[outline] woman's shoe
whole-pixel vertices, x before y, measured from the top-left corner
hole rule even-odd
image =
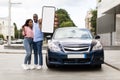
[[[22,66],[24,70],[28,70],[29,68],[27,64],[22,64]]]

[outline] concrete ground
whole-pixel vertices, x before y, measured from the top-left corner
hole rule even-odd
[[[105,50],[105,64],[102,65],[102,69],[91,68],[90,66],[74,66],[70,67],[70,66],[58,68],[52,69],[48,69],[45,63],[45,51],[43,51],[43,58],[44,64],[42,69],[40,70],[28,70],[26,71],[22,69],[21,65],[23,62],[23,61],[25,54],[23,54],[24,52],[24,50],[6,50],[3,49],[5,52],[0,51],[0,80],[74,80],[72,79],[77,80],[120,80],[120,50]],[[2,46],[1,45],[0,48],[2,51]],[[32,59],[32,65],[33,63],[33,57]],[[8,53],[6,53],[6,52],[8,51]],[[19,53],[20,52],[22,53]]]

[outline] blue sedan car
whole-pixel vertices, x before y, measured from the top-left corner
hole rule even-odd
[[[51,40],[49,35],[49,37],[46,37],[49,39],[48,42],[48,47],[46,57],[46,63],[48,68],[51,68],[57,65],[91,65],[96,67],[101,68],[101,64],[105,63],[104,62],[104,51],[102,45],[98,39],[101,37],[97,36],[94,39],[93,37],[88,29],[82,29],[75,27],[69,27],[65,28],[60,28],[56,29],[56,30],[52,37],[51,36]]]

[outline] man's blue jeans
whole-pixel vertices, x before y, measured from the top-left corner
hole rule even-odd
[[[33,43],[34,55],[34,64],[37,65],[38,65],[38,64],[42,66],[43,64],[42,49],[42,41],[37,41],[39,42],[35,42]]]
[[[26,56],[25,57],[24,64],[31,64],[31,56],[32,52],[33,40],[32,38],[24,38],[24,47],[26,51]]]

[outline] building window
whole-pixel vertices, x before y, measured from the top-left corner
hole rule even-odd
[[[101,0],[97,1],[99,2],[103,1]]]
[[[4,26],[4,21],[2,23]]]

